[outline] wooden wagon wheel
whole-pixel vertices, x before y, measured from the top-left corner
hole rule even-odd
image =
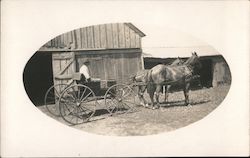
[[[106,92],[104,97],[105,99],[105,103],[107,110],[111,115],[116,114],[120,114],[130,112],[134,112],[132,111],[136,110],[135,105],[136,105],[135,98],[136,96],[133,90],[130,86],[123,84],[118,84],[111,86]]]
[[[59,110],[61,115],[64,120],[70,124],[74,125],[83,123],[89,121],[90,119],[94,114],[96,109],[97,99],[93,91],[87,86],[79,84],[68,87],[64,90],[61,95],[59,99]]]
[[[52,86],[47,90],[47,91],[45,95],[44,102],[45,106],[49,113],[50,113],[55,116],[60,117],[61,115],[60,116],[59,105],[59,98],[61,93],[67,86],[67,84],[57,84]]]

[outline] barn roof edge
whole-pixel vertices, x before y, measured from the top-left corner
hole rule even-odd
[[[147,35],[145,34],[134,25],[133,24],[129,22],[130,23],[123,23],[133,30],[138,34],[141,36],[139,37],[143,37]]]

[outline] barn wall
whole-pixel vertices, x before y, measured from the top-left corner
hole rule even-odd
[[[130,49],[128,54],[128,50],[119,50],[119,51],[115,53],[111,53],[108,51],[92,51],[78,52],[76,55],[76,71],[78,71],[82,64],[82,60],[86,58],[90,60],[90,65],[89,67],[91,75],[94,78],[99,78],[103,81],[108,80],[115,80],[119,83],[123,83],[128,81],[129,77],[134,74],[138,71],[142,69],[142,65],[141,54],[140,50],[134,50],[134,52]]]
[[[223,57],[212,58],[213,64],[213,82],[212,80],[213,87],[215,87],[225,84],[231,84],[231,75],[229,67]]]
[[[141,35],[134,31],[137,31],[132,29],[131,29],[130,25],[125,23],[112,23],[110,24],[96,25],[77,29],[63,34],[51,40],[44,45],[41,49],[42,50],[49,48],[60,49],[77,49],[110,48],[140,48],[141,46]]]

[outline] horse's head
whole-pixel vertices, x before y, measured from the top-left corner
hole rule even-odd
[[[183,64],[190,66],[194,68],[196,68],[200,69],[202,65],[201,64],[199,57],[196,52],[192,52],[192,56]]]
[[[176,60],[173,61],[171,65],[174,66],[178,65],[176,66],[181,65],[185,62],[178,56]]]

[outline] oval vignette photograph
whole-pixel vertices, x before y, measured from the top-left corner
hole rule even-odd
[[[196,122],[207,116],[223,102],[230,88],[231,82],[231,75],[229,66],[221,53],[208,44],[191,35],[174,29],[156,25],[138,24],[130,22],[110,23],[83,27],[62,34],[50,40],[38,49],[27,62],[23,74],[23,81],[26,92],[31,101],[41,112],[67,126],[98,135],[119,136],[142,136],[158,134],[176,130]]]

